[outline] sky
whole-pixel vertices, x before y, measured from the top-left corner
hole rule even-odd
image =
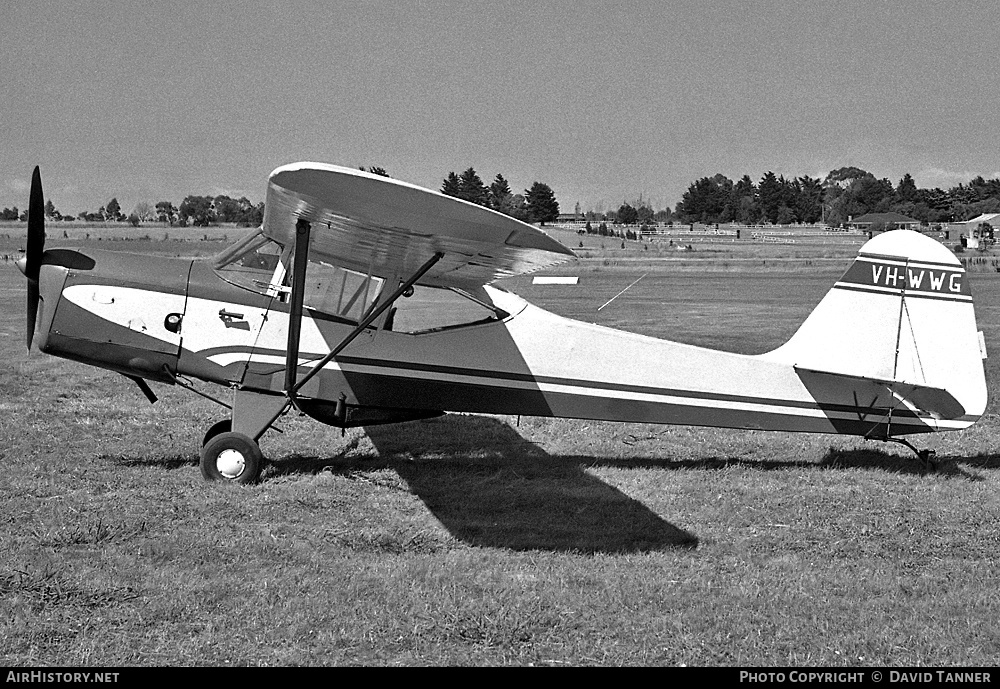
[[[994,1],[856,0],[816,3],[741,0],[575,1],[449,0],[271,2],[18,0],[9,4],[0,26],[0,206],[26,207],[31,170],[40,164],[45,194],[63,214],[96,210],[115,197],[127,213],[139,202],[180,201],[187,195],[223,194],[263,201],[268,173],[280,165],[301,160],[384,168],[395,178],[437,190],[448,173],[473,167],[488,185],[499,172],[518,193],[540,180],[552,187],[563,210],[611,210],[641,197],[658,209],[675,206],[692,181],[717,174],[757,181],[765,174],[821,177],[838,167],[857,166],[897,183],[908,172],[920,187],[948,188],[977,176],[1000,177],[1000,19]]]

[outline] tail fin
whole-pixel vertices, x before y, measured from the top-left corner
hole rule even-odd
[[[924,409],[951,419],[957,413],[970,423],[983,414],[988,399],[984,371],[985,346],[976,325],[970,285],[962,265],[949,250],[935,240],[913,231],[897,230],[878,235],[862,247],[856,260],[786,344],[761,357],[793,365],[797,369],[879,381],[899,390],[902,383],[912,391],[921,390],[924,401],[937,399],[941,409]]]

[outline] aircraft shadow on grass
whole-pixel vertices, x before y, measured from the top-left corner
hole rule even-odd
[[[453,537],[472,545],[522,550],[544,550],[601,553],[647,552],[673,548],[696,548],[698,537],[660,517],[640,502],[584,471],[582,466],[598,462],[592,458],[554,457],[522,437],[504,421],[489,417],[450,415],[427,421],[365,428],[380,457],[373,459],[353,457],[294,457],[272,462],[264,477],[323,471],[346,475],[382,467],[394,469]]]
[[[829,449],[820,461],[794,460],[783,461],[714,457],[680,460],[641,458],[612,458],[577,455],[554,457],[524,438],[502,420],[485,416],[448,415],[434,419],[365,429],[379,456],[347,456],[363,439],[359,436],[335,456],[321,457],[293,455],[271,462],[263,477],[264,481],[281,476],[310,475],[325,472],[347,476],[383,468],[395,470],[453,537],[472,545],[520,550],[542,550],[605,553],[649,552],[674,548],[697,548],[697,536],[667,521],[636,500],[585,471],[584,467],[721,470],[738,464],[765,471],[794,468],[865,469],[904,474],[927,473],[919,461],[877,449]],[[979,474],[965,469],[1000,469],[1000,455],[938,458],[937,473],[973,481],[983,480]],[[145,458],[107,457],[119,464],[132,466],[156,464],[171,469],[194,466],[197,459],[177,455],[153,459]]]
[[[818,462],[812,459],[766,460],[731,457],[708,456],[691,459],[650,458],[624,459],[593,459],[589,464],[627,468],[670,470],[684,469],[717,470],[743,465],[762,471],[779,471],[791,468],[850,469],[861,469],[891,473],[924,475],[932,473],[965,478],[971,481],[984,480],[981,475],[967,471],[963,467],[974,469],[1000,469],[1000,454],[956,455],[942,455],[935,458],[933,467],[929,467],[905,450],[900,454],[895,454],[879,449],[886,444],[877,445],[872,440],[872,446],[848,449],[829,448]],[[646,441],[660,439],[658,433],[644,436],[624,436],[623,443],[631,445],[639,445]]]

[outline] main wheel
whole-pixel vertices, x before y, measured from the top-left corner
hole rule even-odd
[[[212,481],[218,480],[246,484],[253,483],[259,478],[263,465],[264,459],[258,444],[248,436],[234,432],[223,432],[210,439],[202,449],[200,465],[204,479]]]

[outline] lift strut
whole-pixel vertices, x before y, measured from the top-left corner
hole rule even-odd
[[[242,393],[245,403],[240,405],[241,393],[237,394],[234,406],[233,427],[239,426],[245,434],[257,439],[283,414],[293,405],[299,392],[308,382],[387,310],[444,256],[444,252],[437,252],[421,266],[388,297],[384,300],[326,355],[312,363],[312,367],[302,378],[298,379],[301,327],[311,228],[309,221],[299,219],[296,224],[296,236],[294,249],[292,283],[289,304],[289,321],[287,339],[284,397],[279,400],[270,396],[263,405],[259,393]],[[237,421],[238,412],[243,418]],[[251,394],[254,400],[246,399]]]

